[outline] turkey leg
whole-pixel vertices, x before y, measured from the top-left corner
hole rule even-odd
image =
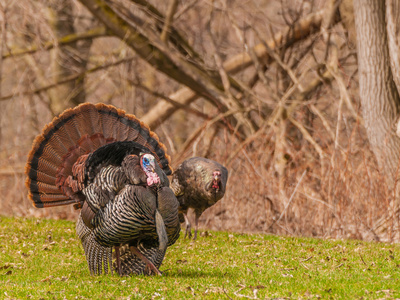
[[[121,276],[122,272],[121,271],[121,264],[119,246],[115,246],[116,261],[117,265],[117,270],[119,275]]]
[[[201,212],[199,215],[196,211],[195,214],[195,228],[193,240],[196,240],[197,236],[198,226],[199,216],[200,218]]]
[[[186,214],[187,213],[183,213],[186,227],[185,231],[185,235],[184,237],[185,239],[188,235],[188,238],[191,238],[192,235],[191,230],[191,225],[189,220]]]
[[[149,269],[150,271],[149,273],[151,274],[151,270],[152,271],[156,274],[161,276],[162,274],[154,265],[151,261],[148,260],[137,248],[133,246],[130,246],[130,248],[131,252],[139,258],[142,259],[143,263],[144,261],[146,265],[146,269]]]

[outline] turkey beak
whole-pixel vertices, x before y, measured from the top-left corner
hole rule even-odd
[[[214,181],[219,184],[220,180],[221,180],[221,176],[218,174],[216,175],[214,175]]]

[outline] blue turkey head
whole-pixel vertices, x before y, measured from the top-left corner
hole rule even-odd
[[[142,167],[146,174],[150,172],[155,172],[155,159],[153,155],[149,154],[142,154],[140,162]]]
[[[155,171],[156,167],[155,164],[156,164],[154,156],[150,154],[142,154],[140,158],[140,163],[142,168],[146,174],[147,176],[147,182],[148,186],[151,186],[155,184],[159,184],[160,183],[160,179],[156,172]]]

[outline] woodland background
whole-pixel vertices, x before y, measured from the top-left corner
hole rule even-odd
[[[40,210],[34,208],[28,200],[25,185],[24,164],[34,138],[53,117],[67,108],[83,102],[106,102],[135,115],[150,125],[167,147],[174,167],[190,156],[204,156],[224,164],[229,170],[228,188],[224,198],[204,213],[200,220],[200,226],[207,229],[323,237],[391,240],[390,223],[383,234],[376,231],[377,221],[389,214],[392,197],[370,147],[361,114],[359,94],[357,58],[352,1],[272,0],[147,1],[131,0],[105,1],[86,0],[20,1],[0,0],[0,214],[5,215],[76,219],[77,212],[70,207]],[[101,13],[103,6],[110,23],[105,25],[100,16],[89,13],[91,7]]]

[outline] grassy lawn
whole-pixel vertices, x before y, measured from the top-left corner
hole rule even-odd
[[[6,218],[0,216],[0,299],[164,299],[185,299],[189,298],[206,299],[263,299],[267,298],[304,299],[389,299],[400,298],[400,246],[391,244],[281,237],[268,235],[252,234],[240,234],[224,232],[212,232],[206,237],[202,236],[195,242],[181,239],[169,249],[161,269],[165,273],[160,277],[120,277],[113,275],[93,277],[89,273],[82,248],[76,236],[73,222],[38,219]]]

